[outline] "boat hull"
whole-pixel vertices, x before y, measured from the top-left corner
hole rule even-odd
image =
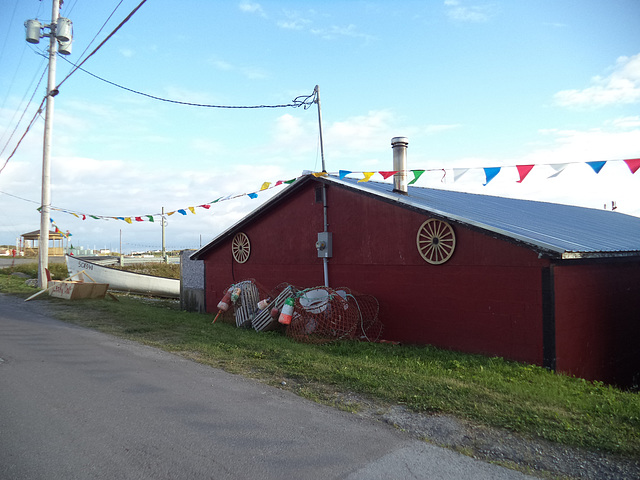
[[[69,275],[80,280],[91,281],[98,283],[105,283],[109,284],[109,289],[119,291],[171,298],[179,298],[180,294],[180,280],[130,272],[107,267],[76,257],[66,255],[65,259]]]

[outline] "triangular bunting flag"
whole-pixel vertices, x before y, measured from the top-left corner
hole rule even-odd
[[[326,172],[315,172],[311,174],[315,177],[321,177],[326,176],[329,174]]]
[[[340,180],[344,179],[347,175],[352,173],[352,171],[344,170],[339,170],[339,178]]]
[[[95,219],[99,219],[100,217],[93,215],[88,215],[92,218]]]
[[[453,170],[454,178],[454,182],[458,181],[460,177],[466,173],[469,169],[467,168],[454,168]]]
[[[141,222],[144,220],[140,217],[135,217],[135,219],[137,222]]]
[[[598,174],[606,163],[606,161],[593,161],[591,162],[586,162],[594,171],[597,175]]]
[[[357,181],[359,182],[356,183],[364,182],[368,182],[375,172],[363,172],[364,178]]]
[[[257,193],[249,193],[248,196],[253,199],[259,198],[258,197]]]
[[[522,182],[533,168],[535,166],[533,165],[518,165],[516,167],[518,171],[520,178],[517,182],[518,183],[522,183]]]
[[[166,216],[170,216],[176,213],[176,211],[171,211],[173,212],[169,212],[165,213],[168,215]]]
[[[547,178],[553,178],[559,175],[568,165],[568,164],[564,163],[566,164],[550,164],[549,166],[553,168],[553,169],[557,172]]]
[[[124,221],[130,224],[132,223],[132,221],[130,217],[126,217],[125,216]]]
[[[282,180],[278,180],[275,185],[276,186],[278,186],[284,183]]]
[[[407,184],[410,185],[411,185],[417,182],[417,181],[420,177],[425,171],[426,170],[410,170],[412,171],[414,175],[414,179]]]
[[[186,211],[183,209],[178,209],[177,212],[183,215],[186,215]]]
[[[296,178],[289,180],[283,182],[286,184],[291,184],[295,182],[296,180]]]
[[[486,167],[484,168],[486,179],[486,183],[482,184],[485,186],[500,172],[501,168],[502,167]]]
[[[154,222],[154,217],[151,215],[146,215],[149,220],[149,222],[153,222],[152,223]]]
[[[191,214],[196,214],[195,209],[194,207],[188,207],[188,209],[193,213]]]
[[[396,171],[380,171],[378,172],[385,180],[387,179],[393,175],[394,175],[398,172]]]
[[[628,159],[623,161],[627,164],[627,165],[632,173],[633,175],[640,167],[640,158],[635,158],[637,159]]]
[[[271,184],[270,182],[264,182],[262,185],[260,190],[262,191],[263,190],[268,189]]]
[[[206,209],[210,209],[210,205],[208,204],[205,204],[198,206],[204,208]]]

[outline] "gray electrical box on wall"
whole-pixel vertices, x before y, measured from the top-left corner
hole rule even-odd
[[[318,251],[318,257],[323,258],[328,258],[332,257],[332,232],[318,232],[318,240],[316,243],[316,247]]]

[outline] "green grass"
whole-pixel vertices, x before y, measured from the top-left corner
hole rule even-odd
[[[275,385],[285,380],[296,386],[296,392],[312,399],[331,403],[339,392],[354,392],[385,404],[402,404],[413,411],[450,414],[483,424],[561,443],[633,456],[640,456],[640,394],[553,373],[539,367],[487,357],[447,351],[428,346],[404,346],[346,341],[323,345],[299,344],[276,332],[260,333],[219,322],[212,326],[212,316],[179,311],[174,303],[122,297],[120,302],[105,300],[99,301],[51,302],[64,309],[59,315],[62,319],[182,354],[201,362],[232,372],[260,378]]]
[[[405,346],[344,341],[325,345],[299,344],[277,332],[260,333],[242,329],[221,321],[211,325],[212,316],[180,311],[176,303],[124,296],[118,302],[106,299],[69,302],[56,299],[38,299],[33,301],[47,301],[49,310],[61,319],[178,353],[203,363],[275,384],[284,382],[297,393],[317,401],[337,404],[341,393],[353,392],[382,404],[401,404],[416,412],[449,414],[482,424],[552,441],[562,444],[602,450],[634,457],[640,456],[640,393],[625,391],[600,383],[554,374],[540,367],[488,357],[458,353],[427,346]],[[32,288],[25,292],[16,286],[25,279],[14,279],[0,273],[0,292],[26,293],[38,291]],[[358,405],[346,405],[353,410]]]

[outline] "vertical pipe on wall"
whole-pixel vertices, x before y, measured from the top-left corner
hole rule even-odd
[[[543,345],[543,366],[548,369],[554,371],[556,370],[556,336],[555,313],[555,298],[554,275],[554,268],[552,264],[550,267],[543,268],[541,281],[542,291],[542,315]]]

